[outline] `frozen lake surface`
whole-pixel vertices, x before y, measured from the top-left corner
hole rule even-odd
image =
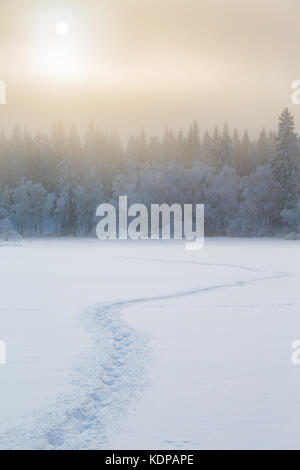
[[[0,337],[7,345],[7,365],[0,367],[0,448],[59,449],[300,449],[300,367],[292,364],[292,342],[300,338],[299,305],[300,268],[299,263],[300,242],[264,239],[208,239],[203,252],[185,252],[183,243],[167,242],[101,242],[94,240],[25,241],[17,245],[0,246],[1,261],[0,270],[1,299],[0,306]]]

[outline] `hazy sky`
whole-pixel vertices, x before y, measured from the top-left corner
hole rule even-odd
[[[288,104],[296,118],[296,123],[300,125],[300,106],[291,105],[291,82],[300,78],[300,0],[15,0],[0,0],[0,78],[7,83],[7,106],[0,106],[0,122],[8,126],[17,121],[22,125],[44,127],[57,118],[84,125],[92,118],[105,130],[117,130],[122,136],[144,127],[150,133],[161,133],[165,125],[185,129],[195,118],[203,129],[211,129],[214,124],[222,125],[226,120],[231,128],[248,129],[253,135],[263,127],[275,128],[280,111]],[[60,21],[66,21],[71,29],[66,36],[58,36],[55,25]]]

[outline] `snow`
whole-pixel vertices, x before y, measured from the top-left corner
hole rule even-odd
[[[207,239],[204,251],[197,253],[186,253],[182,242],[105,242],[69,239],[65,240],[31,241],[1,246],[0,283],[1,287],[0,338],[6,342],[8,364],[0,367],[0,448],[55,449],[180,449],[299,448],[300,408],[298,397],[300,371],[291,361],[293,341],[300,338],[298,289],[300,272],[297,261],[300,242],[268,239]]]

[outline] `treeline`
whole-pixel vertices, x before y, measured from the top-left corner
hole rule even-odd
[[[0,135],[0,228],[7,233],[14,230],[24,236],[85,236],[95,233],[96,220],[95,215],[97,206],[104,202],[115,202],[120,195],[127,195],[131,203],[206,203],[206,231],[208,235],[273,235],[279,233],[299,231],[300,200],[299,191],[300,146],[291,115],[286,108],[280,117],[278,132],[262,131],[257,140],[251,140],[246,131],[241,137],[237,131],[231,133],[226,124],[221,131],[216,128],[212,134],[200,132],[197,123],[193,124],[187,134],[166,129],[163,138],[148,137],[144,131],[130,138],[125,147],[116,135],[103,135],[91,122],[85,135],[81,137],[74,126],[67,133],[61,122],[54,125],[50,134],[38,132],[35,136],[16,127],[9,137],[2,128]]]

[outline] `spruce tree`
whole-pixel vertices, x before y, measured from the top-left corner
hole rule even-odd
[[[220,135],[218,139],[217,152],[216,152],[214,165],[218,171],[222,170],[225,166],[234,167],[234,155],[233,146],[229,131],[227,124],[224,124],[223,131],[221,135]]]
[[[299,181],[299,144],[296,132],[295,133],[294,118],[286,107],[279,118],[279,124],[278,133],[276,139],[276,153],[272,161],[272,168],[275,179],[281,185],[281,209],[293,207],[299,193],[298,183]]]

